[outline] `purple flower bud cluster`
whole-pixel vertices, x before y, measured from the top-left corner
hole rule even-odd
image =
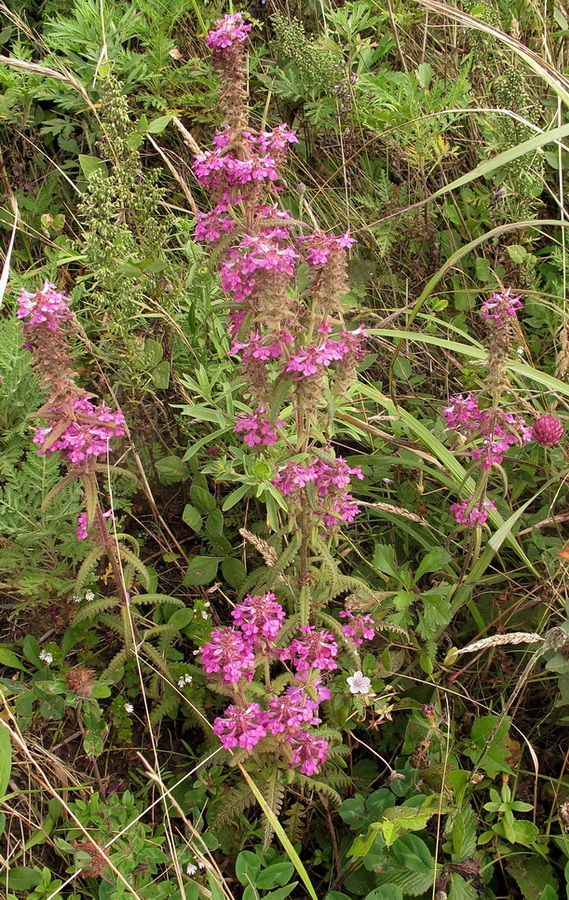
[[[559,442],[564,432],[564,428],[561,421],[550,415],[545,415],[538,418],[535,422],[532,429],[533,439],[542,446],[551,447],[556,446]]]
[[[289,500],[291,504],[304,505],[307,485],[314,484],[316,491],[316,507],[313,512],[321,517],[324,524],[331,527],[337,525],[339,521],[352,522],[359,511],[359,507],[348,490],[352,475],[361,480],[363,476],[360,466],[351,467],[341,458],[326,460],[318,457],[308,464],[297,463],[290,461],[280,468],[273,483]]]
[[[489,510],[496,511],[496,507],[493,501],[483,498],[477,503],[472,503],[472,496],[461,501],[451,505],[450,510],[458,524],[463,524],[471,528],[482,526],[487,520]]]
[[[257,596],[248,596],[232,610],[233,625],[213,628],[209,641],[201,648],[201,662],[207,674],[230,686],[235,699],[222,716],[216,718],[213,729],[226,749],[242,748],[250,752],[266,737],[273,736],[292,769],[298,767],[302,774],[313,775],[325,761],[328,747],[327,742],[309,730],[319,725],[319,704],[331,696],[329,689],[321,683],[321,672],[336,670],[338,646],[331,632],[310,625],[302,626],[287,648],[278,650],[275,644],[285,618],[285,612],[272,592]],[[246,685],[253,679],[256,666],[278,660],[290,663],[295,682],[279,694],[269,693],[265,709],[257,702],[248,702],[245,698]],[[368,616],[353,617],[350,612],[351,637],[353,632],[356,645],[374,637],[373,620]]]
[[[528,426],[524,418],[499,408],[499,401],[505,386],[506,362],[512,339],[512,325],[523,305],[520,297],[507,290],[494,294],[481,305],[481,315],[488,333],[488,351],[486,389],[494,399],[491,407],[481,408],[478,400],[470,393],[450,396],[448,406],[442,410],[448,427],[456,431],[464,441],[473,445],[468,451],[472,460],[480,463],[483,472],[488,472],[495,465],[500,465],[509,449],[516,445],[522,446],[533,440],[543,446],[556,446],[562,436],[564,429],[562,423],[551,415],[540,416],[532,426]],[[485,499],[486,479],[476,499],[471,496],[450,506],[457,523],[472,527],[482,526],[487,520],[489,510],[497,509],[492,501]]]

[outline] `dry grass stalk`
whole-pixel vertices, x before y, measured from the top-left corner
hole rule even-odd
[[[545,638],[535,633],[516,632],[508,634],[496,635],[475,642],[462,649],[456,650],[456,655],[476,652],[493,646],[514,645],[522,643],[535,643],[543,640]]]
[[[276,552],[266,541],[250,532],[245,528],[240,528],[239,532],[259,553],[263,558],[267,566],[274,567],[279,559]]]

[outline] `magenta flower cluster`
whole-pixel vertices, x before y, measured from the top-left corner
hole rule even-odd
[[[252,26],[244,23],[241,14],[226,15],[223,19],[216,21],[216,28],[209,32],[206,38],[206,42],[209,47],[214,50],[222,50],[230,48],[233,44],[244,42],[247,38],[247,33],[251,30]]]
[[[449,404],[442,412],[449,426],[469,441],[481,436],[481,445],[471,450],[471,458],[475,461],[480,461],[484,471],[489,471],[494,464],[501,464],[504,456],[512,446],[527,444],[533,436],[531,427],[527,426],[524,418],[502,410],[481,409],[472,394],[456,395],[449,398]]]
[[[458,524],[463,524],[471,528],[482,526],[487,520],[489,510],[496,511],[496,507],[492,500],[482,498],[479,502],[473,502],[472,495],[467,498],[451,505],[450,510]]]
[[[124,435],[124,415],[119,411],[114,411],[104,404],[96,405],[86,395],[73,399],[67,408],[62,404],[54,404],[49,409],[50,417],[64,422],[73,419],[60,434],[57,423],[49,427],[37,427],[33,441],[40,446],[38,452],[44,456],[58,451],[74,466],[84,465],[92,458],[106,455],[109,448],[109,442],[114,438]],[[53,440],[54,434],[59,435]]]
[[[359,511],[358,505],[347,490],[353,476],[361,480],[363,476],[360,466],[351,467],[341,458],[326,460],[318,457],[308,464],[296,463],[291,460],[279,469],[273,483],[279,490],[293,502],[302,503],[305,488],[309,484],[315,484],[317,502],[314,513],[321,516],[325,525],[330,526],[337,525],[339,521],[352,522]]]
[[[513,294],[509,288],[501,292],[495,292],[491,297],[484,301],[481,307],[481,316],[485,323],[489,326],[501,323],[516,316],[523,306],[521,297]]]
[[[293,768],[298,768],[303,775],[314,775],[326,759],[328,746],[326,741],[311,731],[320,724],[319,704],[331,696],[328,688],[321,683],[321,673],[337,669],[338,646],[331,632],[309,625],[299,627],[297,635],[285,649],[277,649],[275,644],[285,618],[285,612],[272,592],[257,596],[248,596],[232,610],[233,625],[217,627],[212,630],[210,638],[201,649],[201,662],[207,674],[220,680],[234,696],[234,702],[228,706],[223,716],[216,718],[212,729],[226,749],[242,748],[250,752],[266,737],[273,737]],[[256,666],[278,660],[290,665],[295,683],[286,687],[281,694],[269,693],[265,709],[257,702],[246,702],[245,687],[253,680]],[[374,637],[373,622],[369,616],[355,617],[350,614],[350,637],[354,634],[356,646]]]
[[[375,635],[375,624],[373,619],[370,614],[360,615],[354,615],[351,610],[345,609],[339,613],[339,617],[349,619],[348,624],[342,626],[342,631],[345,637],[349,638],[354,644],[357,647],[361,646],[364,641],[373,639]]]
[[[22,289],[19,298],[19,307],[17,311],[17,318],[24,320],[24,335],[37,325],[44,324],[51,333],[57,331],[72,315],[69,305],[70,299],[62,292],[58,292],[55,285],[46,280],[42,288],[38,290],[33,294]]]

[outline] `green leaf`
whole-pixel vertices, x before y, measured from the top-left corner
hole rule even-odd
[[[516,244],[506,246],[508,254],[513,262],[517,264],[522,264],[526,259],[528,255],[527,250],[522,245]]]
[[[453,873],[451,876],[450,885],[448,895],[448,900],[477,900],[479,893],[473,886],[457,873]]]
[[[394,884],[388,884],[383,885],[379,888],[373,890],[367,894],[364,900],[403,900],[404,896],[400,887]]]
[[[290,879],[294,872],[294,866],[289,862],[277,862],[264,869],[258,876],[255,882],[255,887],[266,890],[286,884]]]
[[[174,456],[168,456],[157,461],[155,465],[156,470],[161,483],[166,485],[181,482],[187,480],[190,476],[190,470],[183,460]]]
[[[162,361],[151,370],[151,378],[154,385],[158,390],[164,390],[168,389],[170,382],[170,373],[171,375],[170,364],[165,360]]]
[[[221,564],[221,569],[224,580],[233,588],[237,590],[239,589],[245,580],[247,573],[244,565],[241,560],[232,558],[225,558]]]
[[[196,484],[192,484],[190,491],[190,499],[199,512],[203,514],[210,514],[216,509],[217,505],[215,500],[209,492]]]
[[[227,511],[237,504],[251,489],[251,485],[243,484],[231,492],[223,503],[222,510]]]
[[[262,859],[256,854],[251,851],[245,850],[238,854],[235,866],[236,876],[243,885],[255,884],[262,867]]]
[[[83,173],[86,178],[98,171],[108,175],[106,164],[100,159],[95,157],[79,154],[79,163]]]
[[[10,890],[21,891],[26,891],[36,887],[41,882],[41,874],[38,870],[27,867],[12,867],[8,873],[8,886]]]
[[[158,134],[164,131],[172,119],[172,115],[167,115],[156,118],[149,123],[145,129],[145,133],[154,134]]]
[[[290,884],[273,891],[271,891],[267,894],[265,894],[263,900],[284,900],[284,898],[288,897],[294,888],[298,885],[299,881],[295,881]]]
[[[556,900],[556,890],[558,885],[551,866],[549,862],[541,856],[532,854],[533,855],[518,855],[510,861],[506,858],[506,866],[510,875],[517,883],[519,889],[526,900],[532,900],[543,897],[542,890],[547,889],[553,892],[552,897]]]
[[[424,574],[437,572],[441,570],[452,558],[448,552],[442,548],[435,548],[426,555],[421,561],[415,573],[415,581],[417,582]]]
[[[401,837],[394,845],[392,851],[397,860],[401,862],[408,871],[413,871],[432,874],[434,870],[434,861],[428,848],[423,840],[414,835],[408,834]]]
[[[25,666],[13,651],[4,646],[0,646],[0,666],[5,666],[21,670],[25,670]]]
[[[6,793],[11,773],[12,751],[10,736],[6,725],[2,721],[0,724],[0,802],[2,801]]]
[[[44,664],[39,656],[41,649],[36,639],[31,635],[27,635],[23,642],[23,653],[26,658],[27,659],[39,668],[41,668]]]
[[[182,515],[182,518],[185,523],[197,533],[201,532],[202,524],[202,517],[196,508],[189,503],[185,505]]]
[[[390,545],[376,544],[374,549],[374,553],[372,561],[372,566],[384,574],[391,576],[400,581],[400,579],[394,555],[394,550]]]
[[[505,717],[493,739],[492,743],[481,764],[481,768],[492,778],[502,772],[515,775],[505,760],[510,757],[510,748],[505,744],[510,722],[510,717]],[[498,721],[500,717],[493,715],[488,715],[476,719],[471,730],[471,741],[475,744],[474,748],[465,748],[465,754],[476,764],[482,753],[486,743]]]
[[[183,581],[184,584],[190,586],[196,586],[209,584],[214,580],[217,574],[218,564],[219,560],[215,557],[195,556],[189,562]]]

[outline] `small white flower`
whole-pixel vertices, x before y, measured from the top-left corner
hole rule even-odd
[[[73,596],[72,598],[72,602],[78,604],[76,603],[80,603],[82,598],[79,596]]]
[[[517,348],[517,351],[516,351],[519,356],[523,356],[525,351],[524,347],[521,346]]]
[[[205,867],[205,863],[200,860],[198,860],[198,868],[200,869],[204,869]]]
[[[368,694],[370,690],[371,682],[370,678],[364,676],[361,671],[356,671],[353,676],[348,677],[347,680],[350,690],[352,694]]]
[[[95,595],[92,590],[87,590],[85,594],[85,599],[89,602],[93,601],[95,599]]]
[[[382,479],[384,484],[389,485],[396,483],[394,481],[394,480],[388,477],[386,477]]]
[[[186,684],[191,684],[193,680],[193,678],[190,674],[186,673],[180,677],[178,681],[178,686],[179,688],[183,688]]]
[[[134,712],[134,707],[132,703],[126,702],[124,705],[124,709],[127,714],[130,714]]]
[[[202,619],[207,620],[208,618],[208,613],[206,610],[202,610],[201,613]]]
[[[53,655],[49,652],[45,650],[42,650],[39,655],[39,659],[44,662],[47,666],[51,665],[53,661]]]
[[[192,652],[194,656],[197,656],[200,652],[200,650],[198,649],[193,651]]]
[[[195,875],[198,869],[196,865],[192,863],[188,863],[186,867],[186,873],[191,876]]]
[[[210,601],[206,601],[205,600],[204,605],[208,609],[211,605]]]

